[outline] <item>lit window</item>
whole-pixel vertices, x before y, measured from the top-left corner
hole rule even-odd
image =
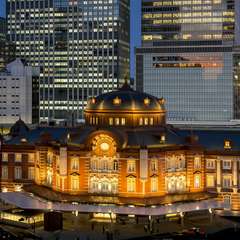
[[[128,160],[127,163],[127,169],[128,173],[134,173],[136,170],[136,164],[135,160]]]
[[[214,175],[210,174],[212,175],[208,174],[207,177],[207,187],[215,187],[215,179]]]
[[[133,177],[128,177],[127,180],[127,191],[130,192],[135,192],[136,190],[136,179]]]
[[[2,160],[3,162],[7,162],[8,160],[8,153],[2,153]]]
[[[8,166],[2,166],[2,177],[1,175],[2,179],[8,179]]]
[[[110,147],[108,143],[104,142],[100,144],[100,149],[103,151],[108,151]]]
[[[201,180],[200,178],[200,174],[195,174],[194,177],[194,188],[200,188],[200,184]]]
[[[161,135],[161,137],[160,142],[163,143],[164,143],[166,139],[165,136],[166,135]]]
[[[33,180],[34,180],[35,175],[35,171],[34,167],[28,167],[28,179]]]
[[[144,118],[144,125],[148,125],[149,121],[148,122],[149,119],[148,118]]]
[[[21,162],[22,160],[22,154],[18,153],[16,153],[15,156],[15,162]]]
[[[98,117],[96,117],[95,120],[95,124],[98,125]]]
[[[150,119],[150,125],[153,125],[154,123],[154,118],[152,116]]]
[[[47,170],[47,172],[46,183],[49,185],[53,184],[52,183],[52,175],[53,175],[51,170]]]
[[[94,98],[92,98],[91,101],[92,104],[95,104],[96,103],[96,99]]]
[[[194,168],[197,169],[201,168],[201,158],[199,156],[195,156],[197,157],[194,157]]]
[[[153,159],[155,160],[151,160],[151,170],[152,172],[156,172],[158,169],[158,163],[157,159]]]
[[[16,179],[21,179],[22,177],[22,168],[20,166],[16,166],[14,169],[15,180]]]
[[[223,175],[223,188],[231,188],[232,184],[232,179],[231,175]]]
[[[74,170],[79,170],[79,159],[75,157],[76,158],[72,158],[71,161],[71,169]]]
[[[123,125],[123,127],[126,123],[126,119],[125,118],[121,118],[121,125]]]
[[[224,149],[231,149],[231,145],[230,141],[226,140],[224,142]]]
[[[34,155],[35,154],[31,153],[29,154],[28,155],[28,162],[30,163],[34,163]]]
[[[113,125],[113,118],[109,118],[109,125]]]
[[[143,118],[139,118],[139,125],[142,126],[143,124]]]
[[[150,99],[149,98],[145,98],[144,100],[144,104],[147,105],[151,104],[150,103]]]
[[[113,162],[113,169],[114,171],[118,171],[118,162],[119,161],[115,160]]]
[[[158,190],[158,178],[156,177],[152,177],[151,180],[151,192],[157,192]]]
[[[223,169],[231,169],[231,160],[224,160],[223,163]]]
[[[207,169],[215,169],[215,160],[213,159],[207,159],[206,165]]]
[[[117,98],[113,99],[113,103],[116,105],[120,105],[121,103],[121,99],[119,97],[115,97]]]
[[[115,118],[115,125],[119,125],[120,123],[120,119],[119,118]]]
[[[75,190],[79,190],[79,177],[75,176],[72,176],[71,179],[71,189],[77,191]]]

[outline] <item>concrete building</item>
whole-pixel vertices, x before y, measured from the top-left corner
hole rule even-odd
[[[87,203],[97,203],[149,205],[169,204],[177,202],[193,201],[213,198],[225,202],[225,207],[240,210],[240,153],[239,130],[201,130],[193,132],[174,128],[165,121],[166,112],[163,99],[159,99],[148,94],[134,91],[126,84],[117,91],[106,93],[90,99],[85,110],[85,125],[76,128],[41,127],[31,130],[27,130],[23,122],[14,124],[11,132],[12,138],[2,143],[2,153],[0,157],[1,175],[3,191],[18,191],[21,186],[32,184],[25,189],[45,198],[54,196],[57,190],[59,198],[72,202],[72,195],[77,196],[77,201]]]
[[[76,121],[83,119],[83,110],[87,103],[88,98],[117,88],[120,84],[124,82],[124,78],[129,75],[129,59],[130,55],[129,38],[129,0],[122,0],[96,1],[90,0],[86,1],[78,0],[71,1],[67,0],[31,0],[24,2],[20,0],[8,0],[7,5],[8,31],[10,40],[16,44],[17,52],[18,56],[28,60],[31,65],[40,67],[40,121],[60,120],[65,120],[72,116]]]
[[[239,100],[240,96],[239,87],[240,73],[240,56],[238,47],[240,38],[239,23],[240,1],[190,1],[142,0],[142,47],[136,50],[136,88],[156,96],[165,98],[168,111],[167,121],[171,123],[180,124],[190,123],[195,124],[231,124],[231,120],[238,120],[240,117]]]
[[[39,119],[39,99],[38,88],[39,72],[39,68],[26,65],[24,61],[18,58],[16,60],[8,64],[5,70],[0,73],[0,124],[4,125],[7,124],[9,125],[14,123],[20,118],[27,124],[38,123]]]

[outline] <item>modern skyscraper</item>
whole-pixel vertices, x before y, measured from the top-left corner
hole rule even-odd
[[[0,71],[4,69],[8,63],[15,59],[15,45],[7,40],[7,28],[6,19],[1,17],[0,18]]]
[[[237,47],[240,42],[240,33],[239,29],[240,13],[240,1],[222,0],[205,0],[191,1],[175,0],[171,1],[167,0],[142,0],[142,47],[136,50],[136,86],[138,90],[142,90],[149,93],[166,99],[166,105],[168,109],[168,121],[175,123],[183,123],[187,122],[198,123],[225,123],[240,117],[239,101],[240,95],[239,87],[240,75],[240,55]]]
[[[17,54],[30,62],[31,65],[40,67],[40,121],[47,121],[55,119],[61,120],[66,119],[70,116],[77,120],[83,118],[83,109],[86,104],[89,97],[97,95],[101,93],[110,91],[118,87],[129,73],[129,0],[60,0],[8,0],[7,6],[8,26],[8,31],[11,41],[15,42],[17,47]]]

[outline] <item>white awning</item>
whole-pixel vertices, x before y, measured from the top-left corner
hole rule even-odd
[[[45,200],[27,193],[21,192],[0,192],[0,198],[7,203],[11,204],[23,209],[51,210],[58,211],[65,211],[63,212],[72,211],[77,211],[85,213],[107,213],[124,214],[153,216],[164,215],[173,213],[188,212],[201,210],[216,209],[222,209],[226,206],[221,202],[214,199],[206,200],[184,203],[177,203],[170,205],[166,205],[147,207],[122,206],[114,205],[79,204],[75,204],[59,202],[58,203]]]

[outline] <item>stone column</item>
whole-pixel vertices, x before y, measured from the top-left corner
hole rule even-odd
[[[221,171],[222,173],[221,168],[221,159],[217,159],[216,163],[217,161],[217,191],[218,193],[221,192]]]
[[[233,164],[232,168],[233,184],[233,192],[236,193],[237,193],[238,189],[238,180],[237,165],[237,159],[233,159],[232,164]]]

